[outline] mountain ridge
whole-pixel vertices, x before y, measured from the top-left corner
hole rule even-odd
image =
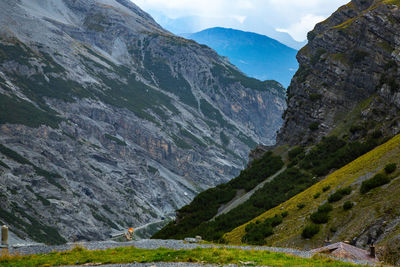
[[[245,73],[250,76],[262,80],[276,80],[280,82],[286,87],[289,85],[291,79],[298,67],[296,57],[297,51],[283,44],[278,41],[267,36],[255,33],[238,30],[230,28],[217,27],[204,30],[196,33],[185,35],[186,38],[192,39],[199,43],[207,45],[216,50],[219,54],[228,58],[235,65]]]

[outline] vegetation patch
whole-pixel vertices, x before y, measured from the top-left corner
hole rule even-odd
[[[236,69],[229,66],[224,66],[219,64],[215,64],[211,69],[212,74],[216,77],[218,77],[219,82],[221,83],[223,87],[228,88],[234,84],[234,83],[238,82],[244,87],[252,89],[258,91],[268,91],[273,92],[274,89],[278,94],[278,96],[284,97],[286,92],[284,88],[280,84],[275,81],[268,81],[262,82],[254,78],[249,77],[245,75]]]
[[[46,178],[48,182],[59,188],[60,190],[65,191],[65,188],[60,185],[55,179],[63,177],[58,174],[49,172],[38,167],[28,160],[16,152],[8,148],[1,144],[0,145],[0,152],[9,158],[21,164],[30,165],[34,168],[37,174],[37,175],[42,176]]]
[[[331,205],[328,203],[326,203],[318,208],[318,211],[311,214],[310,218],[313,223],[318,224],[324,224],[328,222],[329,220],[329,211],[330,213],[333,209],[332,205]]]
[[[182,239],[188,236],[200,235],[207,240],[218,240],[227,229],[232,229],[237,226],[242,222],[245,210],[240,209],[239,213],[234,215],[237,220],[232,220],[228,217],[224,217],[221,222],[220,216],[214,222],[209,222],[218,212],[220,206],[227,203],[233,199],[240,190],[250,191],[261,182],[278,171],[283,167],[283,163],[280,157],[276,156],[269,152],[264,155],[261,159],[254,161],[251,167],[241,172],[239,176],[227,183],[205,191],[201,193],[188,205],[182,208],[178,212],[178,221],[171,222],[159,232],[154,235],[153,238],[170,239]],[[252,214],[244,216],[245,221]]]
[[[63,244],[67,242],[58,232],[56,228],[43,224],[34,218],[27,214],[24,210],[14,203],[12,206],[12,211],[8,212],[0,207],[0,217],[15,228],[28,234],[30,238],[38,242],[52,245]],[[19,214],[20,216],[16,215]]]
[[[327,235],[333,236],[328,230],[337,231],[334,238],[334,242],[344,240],[349,240],[354,237],[354,232],[361,232],[365,229],[365,225],[360,225],[359,220],[373,223],[381,215],[389,216],[389,218],[396,218],[399,211],[399,200],[393,199],[393,195],[397,195],[400,188],[400,181],[397,176],[393,177],[391,186],[385,188],[385,194],[375,194],[361,195],[356,192],[345,199],[353,203],[357,202],[357,209],[352,210],[351,217],[347,212],[343,212],[343,203],[329,213],[330,217],[335,219],[326,226],[319,228],[322,233],[314,237],[312,243],[303,239],[299,239],[304,229],[304,222],[301,218],[305,218],[313,213],[328,197],[328,193],[333,189],[334,192],[350,186],[355,187],[363,176],[378,169],[382,169],[388,162],[399,163],[400,143],[400,134],[389,141],[373,150],[365,154],[343,167],[329,175],[327,177],[296,196],[259,216],[254,218],[245,224],[224,235],[224,239],[231,244],[240,244],[243,237],[246,233],[245,228],[248,223],[260,221],[283,212],[288,212],[288,215],[281,225],[274,230],[274,234],[266,239],[269,246],[286,246],[290,244],[294,246],[310,245],[314,247],[322,246]],[[303,202],[306,206],[303,210],[298,210],[297,205]],[[318,199],[313,199],[313,195],[319,192],[323,192]],[[376,215],[371,215],[371,211],[375,211]],[[394,232],[392,236],[398,235]],[[386,241],[382,241],[384,245]]]
[[[350,195],[352,191],[352,188],[350,187],[345,187],[347,188],[337,190],[337,191],[330,196],[329,197],[328,199],[329,203],[332,203],[340,201],[343,198],[347,195]]]
[[[313,237],[317,234],[318,234],[320,230],[320,226],[319,225],[311,224],[309,225],[307,225],[302,232],[302,234],[301,234],[304,239],[309,239]]]
[[[153,250],[148,250],[131,247],[119,248],[104,250],[90,251],[80,247],[76,247],[70,251],[60,252],[53,252],[46,254],[23,256],[15,256],[4,253],[0,254],[0,265],[6,267],[62,266],[66,265],[103,264],[149,263],[160,262],[183,262],[203,264],[209,264],[226,265],[230,264],[239,265],[246,263],[250,265],[265,266],[314,266],[341,267],[354,266],[352,264],[334,260],[330,258],[318,257],[309,259],[297,257],[286,254],[266,251],[233,249],[229,248],[199,248],[191,250],[177,250],[161,248]]]
[[[233,127],[230,123],[225,120],[220,111],[212,106],[209,102],[204,99],[201,99],[200,102],[200,109],[204,116],[224,127],[226,127],[230,129],[233,129]]]
[[[152,72],[157,79],[158,80],[158,84],[161,89],[174,94],[179,97],[182,102],[190,106],[197,108],[198,104],[197,100],[193,94],[190,84],[187,81],[180,73],[176,75],[173,74],[170,66],[166,64],[166,62],[161,59],[155,59],[149,54],[151,53],[146,53],[144,63],[147,70]]]
[[[304,156],[302,155],[300,158],[294,159],[292,165],[297,164],[301,168],[309,171],[315,175],[320,176],[328,174],[332,169],[336,169],[341,167],[352,161],[358,157],[366,153],[376,146],[378,142],[377,140],[368,140],[364,143],[356,142],[347,142],[335,136],[331,136],[329,137],[325,137]]]
[[[362,183],[360,191],[363,195],[364,194],[375,188],[379,187],[386,184],[390,183],[390,179],[387,175],[383,173],[378,173],[380,174],[376,174],[373,178],[367,180]]]
[[[10,168],[7,164],[0,160],[0,166],[1,166],[7,169],[11,169]]]
[[[127,146],[126,142],[114,136],[107,134],[105,134],[105,138],[106,138],[116,143],[121,146]]]
[[[384,169],[386,174],[391,174],[396,171],[397,167],[397,164],[395,163],[389,163],[391,164],[387,164],[385,167],[385,169]]]
[[[242,237],[242,242],[245,243],[253,245],[265,245],[266,243],[265,238],[272,235],[273,233],[273,228],[277,226],[282,223],[283,219],[283,217],[279,215],[275,215],[274,217],[266,219],[264,222],[256,221],[258,222],[248,224],[245,229],[246,230],[246,234]]]
[[[222,130],[220,133],[220,139],[223,146],[226,147],[230,144],[230,139]]]
[[[58,125],[61,120],[54,111],[50,112],[46,112],[37,108],[32,104],[24,100],[20,99],[16,97],[12,97],[0,94],[0,124],[4,124],[8,123],[13,124],[21,124],[30,127],[36,128],[42,125],[46,125],[54,128],[58,128]],[[9,111],[12,110],[12,112]]]
[[[346,211],[352,209],[354,205],[354,203],[350,201],[346,201],[343,205],[343,209]]]

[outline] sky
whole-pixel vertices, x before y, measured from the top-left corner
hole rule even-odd
[[[297,41],[306,41],[307,32],[313,29],[316,23],[324,20],[342,5],[347,3],[351,0],[131,0],[136,4],[155,18],[158,23],[176,34],[197,32],[204,29],[218,26],[232,28],[264,34],[273,37],[274,32],[284,32],[288,34]]]

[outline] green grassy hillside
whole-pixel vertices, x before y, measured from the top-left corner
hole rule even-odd
[[[389,141],[355,160],[349,164],[327,176],[327,178],[317,183],[308,189],[276,207],[267,211],[260,216],[226,234],[224,239],[232,244],[240,244],[245,241],[246,231],[249,232],[249,223],[259,224],[272,217],[283,214],[282,222],[273,228],[273,233],[261,238],[265,244],[273,246],[283,246],[307,248],[313,248],[321,246],[328,237],[334,242],[345,241],[352,241],[371,227],[377,225],[377,221],[383,221],[379,231],[383,231],[377,241],[377,246],[385,246],[394,238],[400,234],[400,224],[395,222],[400,215],[400,199],[395,196],[400,196],[400,172],[393,164],[400,165],[400,134]],[[308,226],[308,232],[304,233],[304,229]]]

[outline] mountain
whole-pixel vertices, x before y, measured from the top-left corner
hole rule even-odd
[[[190,202],[201,191],[227,181],[238,174],[245,164],[248,152],[256,143],[273,144],[285,106],[285,89],[275,81],[263,82],[247,77],[212,49],[174,35],[161,28],[150,16],[128,0],[19,0],[0,2],[0,210],[0,222],[10,225],[12,231],[21,237],[52,244],[78,240],[96,240],[108,238],[109,234],[149,223],[149,231],[167,222],[175,210]]]
[[[262,80],[277,80],[286,87],[289,85],[290,81],[298,68],[298,64],[296,58],[297,51],[282,44],[275,40],[263,35],[231,29],[223,28],[218,27],[204,30],[200,32],[188,35],[184,35],[186,38],[194,40],[199,43],[206,45],[216,50],[219,54],[228,58],[232,63],[249,76]]]
[[[329,19],[319,24],[308,35],[309,43],[297,54],[300,66],[288,89],[288,108],[284,115],[285,122],[277,137],[278,142],[274,147],[259,146],[250,153],[250,165],[236,178],[225,185],[220,185],[197,196],[193,202],[179,210],[177,219],[155,235],[171,238],[196,234],[204,235],[207,239],[232,244],[248,244],[309,249],[323,246],[326,240],[334,242],[345,241],[364,249],[375,244],[379,258],[394,265],[400,263],[399,247],[400,243],[399,227],[400,155],[399,49],[397,28],[400,22],[400,2],[387,0],[375,1],[354,0],[338,9]],[[213,196],[218,191],[223,192],[219,198]],[[211,205],[200,204],[205,201]],[[201,215],[198,221],[193,220]]]
[[[242,29],[251,28],[258,25],[257,31],[274,39],[289,47],[298,50],[308,43],[306,41],[300,42],[295,40],[287,33],[278,31],[272,27],[261,23],[248,17],[242,24],[236,17],[227,18],[229,17],[218,18],[214,17],[186,16],[175,18],[170,18],[159,12],[152,10],[148,10],[157,22],[169,31],[183,37],[190,35],[196,32],[200,32],[206,29],[217,27]]]
[[[396,1],[352,1],[332,15],[328,20],[317,25],[314,30],[308,34],[309,41],[308,45],[301,49],[297,57],[300,63],[300,67],[293,79],[288,91],[288,108],[284,115],[285,122],[277,139],[279,144],[310,144],[329,134],[335,134],[353,139],[363,137],[376,131],[382,131],[384,135],[393,136],[400,132],[399,108],[400,109],[398,70],[398,34],[393,31],[397,26],[398,11]]]

